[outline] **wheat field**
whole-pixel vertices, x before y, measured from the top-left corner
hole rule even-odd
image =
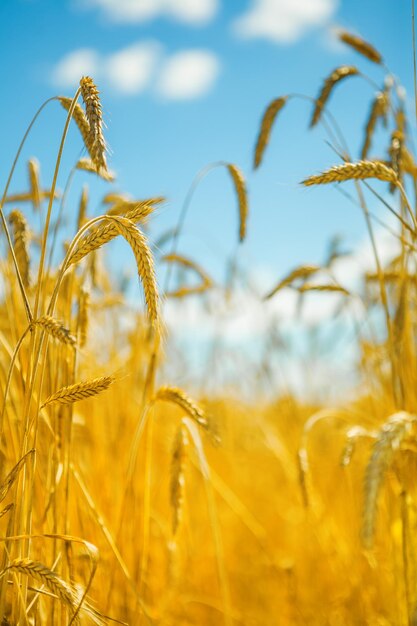
[[[417,244],[417,169],[402,86],[387,68],[380,52],[358,37],[342,31],[339,39],[357,52],[357,66],[342,65],[330,72],[315,98],[310,98],[311,126],[322,125],[334,150],[334,162],[322,173],[307,172],[303,186],[337,183],[362,210],[375,263],[364,273],[355,293],[334,276],[333,267],[342,254],[336,247],[325,265],[312,265],[305,259],[264,294],[264,301],[281,298],[284,288],[297,291],[301,303],[311,292],[331,294],[344,306],[356,299],[365,311],[366,324],[358,324],[355,338],[358,383],[354,394],[338,403],[321,405],[288,393],[272,398],[259,390],[250,401],[238,393],[182,388],[168,378],[166,346],[170,336],[163,316],[169,299],[204,298],[214,286],[209,270],[177,243],[188,206],[174,231],[165,234],[166,254],[160,255],[149,226],[165,200],[161,197],[133,199],[115,190],[107,151],[101,98],[94,77],[82,76],[75,95],[52,97],[46,106],[62,110],[62,135],[53,181],[42,189],[37,159],[22,164],[20,153],[28,134],[24,135],[2,195],[1,216],[5,253],[1,259],[0,334],[1,473],[0,486],[0,617],[3,625],[128,624],[258,626],[268,624],[326,626],[410,626],[417,623],[417,362],[416,358],[417,316],[416,248]],[[363,57],[380,66],[385,76],[369,107],[369,119],[356,121],[366,129],[357,157],[348,153],[343,134],[331,112],[332,90],[349,90],[349,79],[371,81],[361,68]],[[86,184],[80,191],[80,206],[69,208],[57,184],[67,133],[78,134],[84,154],[66,175],[70,185],[75,172],[102,178],[109,187],[99,211],[92,216]],[[279,143],[279,124],[297,94],[282,94],[266,106],[255,130],[254,169],[262,168],[271,141]],[[138,302],[133,318],[129,303],[101,257],[116,237],[125,241],[138,282]],[[234,189],[238,225],[235,243],[245,240],[250,210],[246,177],[237,164],[222,162],[209,167],[224,168]],[[379,258],[373,216],[367,204],[370,193],[391,219],[390,234],[399,251],[386,266]],[[17,168],[28,168],[29,189],[14,189],[13,176]],[[385,153],[373,153],[375,131],[384,134]],[[157,284],[162,263],[174,279]],[[62,218],[71,210],[72,232]]]

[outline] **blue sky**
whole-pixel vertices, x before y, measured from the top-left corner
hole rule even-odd
[[[153,221],[151,237],[174,225],[185,195],[196,173],[209,162],[221,160],[237,163],[247,177],[251,210],[248,237],[240,252],[241,262],[277,278],[298,263],[320,261],[329,237],[340,232],[352,246],[365,236],[360,212],[333,189],[303,189],[296,184],[304,177],[338,161],[326,142],[323,128],[307,131],[311,108],[307,102],[291,101],[277,121],[263,166],[253,174],[252,155],[260,118],[270,99],[293,91],[315,96],[324,77],[339,64],[355,63],[381,84],[382,70],[334,41],[329,29],[336,24],[359,33],[381,50],[391,70],[400,76],[408,92],[412,92],[411,4],[405,0],[141,0],[2,0],[0,7],[0,43],[3,96],[0,104],[2,124],[2,183],[20,138],[38,105],[54,94],[73,95],[77,75],[91,72],[100,86],[111,154],[109,164],[118,174],[117,188],[138,197],[165,194],[168,201]],[[196,258],[219,280],[226,260],[237,246],[237,208],[231,184],[224,170],[212,171],[197,190],[179,250]],[[358,154],[364,121],[374,90],[356,77],[338,88],[330,104],[344,131],[354,154]],[[65,116],[55,102],[43,113],[25,149],[24,158],[36,155],[41,163],[43,183],[48,185]],[[81,143],[75,128],[71,129],[59,184],[62,188],[70,167],[80,155]],[[89,175],[78,174],[68,209],[74,213],[82,182],[93,182]],[[100,214],[98,200],[107,189],[104,184],[93,184],[91,213]],[[117,268],[126,263],[130,253],[121,245],[110,258]],[[26,169],[22,159],[12,188],[16,190],[26,185]]]

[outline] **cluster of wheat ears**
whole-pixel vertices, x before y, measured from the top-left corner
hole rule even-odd
[[[417,363],[416,359],[417,297],[415,254],[417,242],[417,167],[412,151],[402,88],[387,68],[380,53],[362,39],[342,31],[339,39],[382,69],[383,83],[372,100],[359,161],[351,158],[343,134],[327,106],[334,89],[349,77],[358,77],[374,87],[376,83],[354,66],[340,66],[329,75],[313,102],[312,127],[322,124],[340,164],[302,181],[306,186],[353,181],[348,197],[363,210],[376,267],[365,275],[356,295],[337,281],[332,271],[342,252],[335,246],[325,264],[298,266],[272,288],[265,298],[278,297],[283,288],[297,289],[302,299],[310,292],[331,292],[344,303],[358,297],[368,312],[367,323],[357,328],[361,388],[355,401],[343,407],[327,408],[301,403],[289,394],[267,403],[256,397],[250,407],[234,396],[193,400],[188,392],[159,379],[166,338],[162,316],[165,299],[204,295],[214,284],[204,268],[176,250],[185,210],[178,228],[160,238],[158,248],[148,243],[147,222],[164,198],[135,199],[110,191],[104,198],[105,213],[89,219],[88,186],[82,187],[74,237],[64,245],[64,258],[56,268],[53,253],[60,235],[68,190],[77,172],[86,171],[110,183],[115,179],[107,164],[100,95],[92,77],[83,77],[73,98],[52,97],[47,106],[61,105],[67,114],[50,189],[41,188],[38,161],[29,160],[29,192],[11,194],[9,190],[22,148],[44,104],[35,116],[19,148],[2,197],[0,214],[7,248],[1,261],[0,370],[1,479],[0,484],[0,619],[3,624],[224,624],[417,625]],[[124,299],[100,263],[101,249],[119,236],[133,251],[147,312],[137,315],[133,329],[123,324]],[[71,171],[63,195],[56,189],[62,154],[72,119],[78,128],[88,157],[80,159]],[[160,261],[194,274],[198,283],[180,283],[175,290],[159,293],[155,271],[155,253],[164,243],[173,244]],[[277,115],[298,95],[292,94],[274,99],[263,114],[254,154],[254,168],[260,167]],[[236,191],[240,242],[246,237],[248,206],[245,178],[237,166],[223,162]],[[376,218],[398,243],[398,253],[387,267],[382,265],[374,232]],[[380,159],[369,158],[374,134],[381,121],[389,131],[388,155]],[[397,228],[368,211],[367,198],[375,196],[396,219]],[[40,234],[34,233],[19,203],[38,213],[42,226]],[[373,186],[388,183],[382,194]]]

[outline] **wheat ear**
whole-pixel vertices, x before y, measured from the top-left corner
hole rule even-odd
[[[33,205],[36,210],[39,210],[41,205],[41,192],[39,180],[39,162],[33,158],[28,161],[29,182],[32,198]]]
[[[50,591],[58,597],[58,599],[70,609],[72,613],[76,613],[77,605],[73,588],[53,571],[41,563],[27,558],[13,560],[8,567],[7,567],[0,573],[0,577],[4,576],[7,572],[12,571],[18,572],[31,577],[45,585]]]
[[[80,294],[79,300],[78,319],[78,330],[79,342],[81,349],[85,346],[87,338],[88,326],[89,320],[90,298],[89,292],[85,289],[81,289]]]
[[[372,102],[369,115],[366,123],[364,143],[361,152],[361,159],[363,160],[367,158],[376,125],[378,119],[386,115],[388,104],[388,98],[384,91],[376,94],[375,98]]]
[[[76,165],[76,169],[86,171],[97,175],[104,180],[108,182],[113,182],[116,177],[115,173],[106,167],[106,169],[102,167],[97,168],[95,164],[92,159],[86,158],[85,157],[79,159]]]
[[[357,67],[344,65],[337,68],[325,79],[318,96],[315,102],[315,106],[313,112],[310,127],[314,127],[320,119],[323,110],[335,86],[341,81],[350,76],[358,75]]]
[[[359,161],[355,163],[345,163],[341,165],[333,167],[318,175],[312,176],[302,181],[303,185],[308,186],[320,184],[326,184],[351,180],[374,178],[395,184],[399,183],[397,175],[392,168],[379,161]]]
[[[165,401],[176,405],[185,411],[194,421],[207,430],[209,428],[209,424],[207,418],[203,409],[180,388],[168,386],[162,386],[157,391],[153,399],[154,402],[159,401]]]
[[[370,44],[361,38],[346,31],[340,31],[338,34],[338,39],[348,45],[361,54],[370,60],[378,64],[382,64],[382,57],[380,53]]]
[[[182,517],[184,497],[185,477],[185,470],[187,458],[187,449],[189,441],[186,426],[181,423],[178,428],[175,438],[172,455],[170,485],[170,500],[172,511],[172,531],[174,536],[176,534]]]
[[[272,290],[266,295],[264,299],[269,299],[274,296],[277,292],[286,287],[292,284],[295,280],[302,279],[306,279],[311,277],[322,269],[319,265],[304,265],[296,268],[288,273],[284,278],[280,280]]]
[[[176,253],[171,253],[162,257],[162,261],[170,263],[177,263],[185,268],[193,270],[201,279],[201,283],[193,287],[181,287],[175,291],[167,292],[165,295],[166,297],[181,298],[187,295],[194,294],[199,294],[204,292],[212,287],[213,283],[212,279],[208,275],[199,265],[192,260]]]
[[[116,221],[116,228],[129,244],[134,254],[137,265],[138,274],[143,286],[149,319],[155,328],[159,328],[159,298],[155,272],[152,253],[145,236],[142,232],[131,220],[117,216]]]
[[[248,213],[248,203],[245,179],[240,169],[233,164],[228,164],[227,167],[233,181],[237,195],[239,211],[239,241],[241,242],[245,239],[246,233]]]
[[[13,243],[17,262],[24,286],[28,289],[30,282],[30,260],[28,248],[28,228],[26,219],[21,212],[17,210],[13,210],[9,215],[9,221],[12,226],[13,232]]]
[[[109,387],[116,379],[112,376],[105,376],[63,387],[48,397],[40,408],[43,408],[49,404],[56,402],[63,404],[70,404],[96,395],[108,389]]]
[[[272,127],[278,114],[284,106],[287,101],[287,95],[273,100],[268,106],[265,111],[262,119],[260,128],[255,148],[254,161],[254,169],[258,168],[261,163],[265,150],[269,142],[271,133]]]
[[[102,128],[103,123],[102,118],[102,109],[98,90],[92,78],[88,76],[83,76],[80,81],[81,94],[85,105],[86,115],[89,125],[89,133],[87,141],[87,147],[92,160],[96,167],[97,171],[103,170],[107,170],[106,156],[106,146]]]
[[[120,234],[116,226],[114,220],[110,223],[102,224],[93,227],[90,233],[83,238],[81,240],[68,261],[69,265],[75,264],[82,260],[89,253],[98,249],[116,237]],[[135,204],[135,208],[125,214],[125,217],[133,222],[143,221],[154,209],[153,205],[143,202]]]
[[[392,463],[395,453],[400,447],[402,442],[410,433],[417,420],[416,416],[403,411],[395,414],[386,421],[381,428],[374,443],[372,453],[365,472],[362,536],[364,542],[367,547],[371,546],[374,538],[378,499],[386,474]]]
[[[61,343],[73,346],[76,344],[76,339],[64,325],[53,317],[48,315],[45,315],[37,319],[32,322],[32,327],[38,327],[42,328],[49,334],[53,337],[59,340]]]

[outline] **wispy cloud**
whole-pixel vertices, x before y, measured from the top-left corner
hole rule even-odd
[[[81,7],[86,8],[99,8],[108,20],[118,23],[139,23],[149,21],[161,17],[166,17],[196,26],[206,24],[212,20],[216,14],[218,9],[218,0],[77,0],[76,4]]]
[[[326,24],[334,13],[337,5],[337,0],[252,0],[252,4],[248,11],[237,19],[234,24],[235,32],[245,38],[262,38],[277,43],[287,44],[296,41],[310,29]]]
[[[157,87],[158,92],[165,98],[179,100],[196,98],[206,94],[212,87],[219,73],[220,65],[218,59],[213,53],[202,50],[188,50],[171,56],[167,60],[162,68]]]
[[[61,88],[73,87],[77,85],[80,78],[84,75],[91,75],[96,76],[98,72],[100,64],[100,55],[94,49],[83,48],[70,52],[56,64],[51,73],[51,80],[54,85]]]
[[[51,72],[51,82],[60,88],[74,88],[82,75],[91,74],[100,84],[106,84],[118,94],[132,96],[152,88],[161,96],[166,99],[184,100],[197,98],[206,94],[213,86],[219,73],[220,62],[214,53],[204,50],[187,50],[171,55],[164,55],[162,45],[156,41],[150,40],[134,44],[110,54],[100,54],[97,50],[85,48],[72,51],[58,62]]]
[[[125,94],[135,94],[141,92],[149,85],[150,81],[156,70],[157,66],[162,50],[160,45],[156,42],[150,42],[146,43],[139,43],[124,49],[109,56],[105,64],[104,69],[107,78],[112,87]]]

